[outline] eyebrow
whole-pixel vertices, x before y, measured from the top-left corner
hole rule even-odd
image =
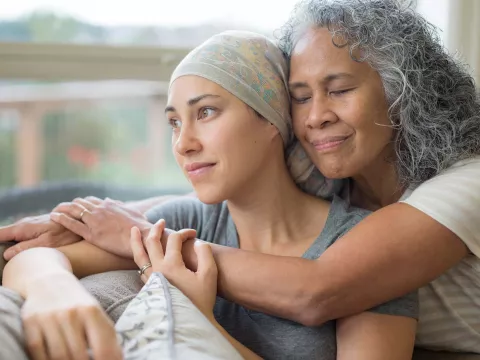
[[[343,78],[352,79],[355,77],[354,76],[348,73],[333,73],[335,74],[330,74],[325,77],[321,80],[321,83],[329,83],[335,80],[341,79]],[[289,89],[291,90],[295,90],[295,89],[308,87],[308,84],[305,82],[294,82],[289,84]]]
[[[187,105],[190,106],[192,106],[196,104],[202,100],[209,97],[214,98],[220,98],[220,96],[212,94],[203,94],[196,97],[192,98],[187,101]],[[174,112],[177,110],[172,106],[167,106],[165,109],[165,113],[170,112]]]

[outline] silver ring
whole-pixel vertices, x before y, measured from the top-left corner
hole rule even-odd
[[[142,266],[138,272],[138,273],[140,276],[143,275],[148,268],[152,267],[152,265],[149,261],[148,263]]]

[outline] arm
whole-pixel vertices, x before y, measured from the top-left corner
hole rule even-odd
[[[418,187],[404,203],[396,203],[377,211],[362,221],[334,244],[316,261],[291,258],[283,258],[214,247],[214,253],[219,270],[219,291],[227,298],[247,307],[289,319],[308,325],[317,325],[329,320],[352,315],[410,292],[429,283],[463,259],[470,252],[480,258],[480,181],[480,157],[456,165]],[[191,266],[196,265],[191,252],[188,256]]]
[[[321,324],[325,321],[352,315],[412,291],[428,283],[459,262],[468,252],[467,247],[454,233],[422,212],[406,204],[398,203],[382,209],[369,216],[331,246],[319,259],[315,261],[289,257],[279,257],[212,245],[213,252],[219,271],[219,291],[221,295],[244,306],[311,326]],[[184,248],[184,258],[193,269],[196,265],[195,255],[190,244]]]
[[[401,316],[387,315],[370,312],[364,312],[343,319],[337,320],[337,360],[381,360],[385,359],[396,360],[408,360],[412,358],[413,349],[415,340],[416,324],[416,319]]]
[[[28,217],[8,226],[0,227],[0,242],[16,241],[18,244],[12,246],[5,251],[4,256],[5,260],[10,260],[13,256],[20,252],[30,248],[41,247],[58,247],[71,244],[80,241],[82,237],[51,220],[50,214],[39,215],[41,216]],[[78,202],[86,202],[104,209],[111,210],[112,206],[107,205],[114,203],[118,209],[124,208],[123,214],[131,217],[127,219],[128,231],[133,226],[141,226],[137,221],[142,214],[153,207],[172,199],[181,197],[177,195],[167,195],[158,197],[146,199],[141,201],[133,201],[125,204],[111,200],[102,200],[91,196],[84,199],[76,199],[70,203],[61,203],[52,211],[57,212],[61,212],[71,204],[75,204]],[[122,222],[116,222],[117,218],[113,218],[113,221],[103,222],[102,228],[95,228],[99,233],[89,233],[88,236],[92,243],[96,238],[98,234],[104,243],[115,243],[115,236],[121,235],[122,226]],[[73,219],[81,213],[76,209],[77,213],[73,214]],[[194,194],[190,194],[187,196],[194,196]],[[107,219],[112,220],[112,216]]]
[[[86,356],[91,349],[92,357],[98,359],[122,359],[122,352],[117,340],[113,324],[93,296],[89,294],[71,272],[71,268],[67,259],[57,250],[45,248],[38,248],[28,250],[16,256],[6,265],[3,276],[3,285],[19,293],[25,300],[22,309],[23,330],[25,338],[25,344],[33,360],[50,358],[61,359],[71,358],[73,354]]]
[[[91,275],[109,271],[120,270],[133,270],[138,268],[132,259],[129,259],[118,256],[101,249],[96,246],[85,241],[81,241],[76,243],[58,248],[58,250],[64,254],[69,261],[73,272],[79,279]]]
[[[67,258],[57,251],[50,249],[39,248],[27,251],[15,257],[6,265],[4,270],[2,284],[20,294],[23,298],[27,298],[29,285],[35,283],[36,278],[40,279],[53,275],[59,275],[67,281],[77,281],[71,273],[71,267]]]

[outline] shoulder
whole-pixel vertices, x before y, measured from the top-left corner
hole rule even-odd
[[[421,211],[446,227],[457,235],[469,248],[476,255],[480,257],[480,156],[456,163],[433,178],[406,192],[401,201]]]
[[[316,242],[320,247],[320,252],[314,257],[316,257],[328,247],[344,235],[371,213],[370,211],[349,205],[349,202],[337,196],[333,196],[327,220],[324,229],[318,238]]]
[[[203,231],[212,227],[216,227],[221,222],[226,222],[229,216],[228,209],[225,202],[211,205],[203,203],[196,198],[186,196],[173,199],[159,205],[148,211],[146,214],[148,220],[153,223],[163,218],[166,222],[167,227],[176,230],[187,228],[193,228],[197,230],[200,235]]]
[[[329,217],[334,218],[334,223],[336,228],[341,231],[340,237],[347,232],[371,213],[371,211],[350,205],[348,201],[339,197],[340,196],[335,196],[333,200],[331,205]]]
[[[480,188],[479,175],[480,177],[480,155],[469,159],[458,162],[454,164],[437,175],[416,187],[416,188],[409,189],[401,201],[408,202],[417,197],[421,196],[427,192],[434,192],[443,191],[448,188],[457,190],[461,190],[465,192],[471,192]],[[459,185],[467,187],[460,189]]]

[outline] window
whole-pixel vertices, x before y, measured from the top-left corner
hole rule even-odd
[[[169,2],[142,0],[115,3],[65,0],[23,0],[3,4],[0,10],[0,160],[2,168],[0,175],[0,190],[15,186],[30,187],[43,183],[82,180],[126,186],[153,186],[187,189],[189,185],[173,159],[170,141],[170,130],[165,121],[166,84],[174,67],[189,50],[214,34],[227,29],[246,29],[270,35],[285,21],[295,1],[257,0],[244,0],[241,7],[229,1],[208,1],[180,0]]]

